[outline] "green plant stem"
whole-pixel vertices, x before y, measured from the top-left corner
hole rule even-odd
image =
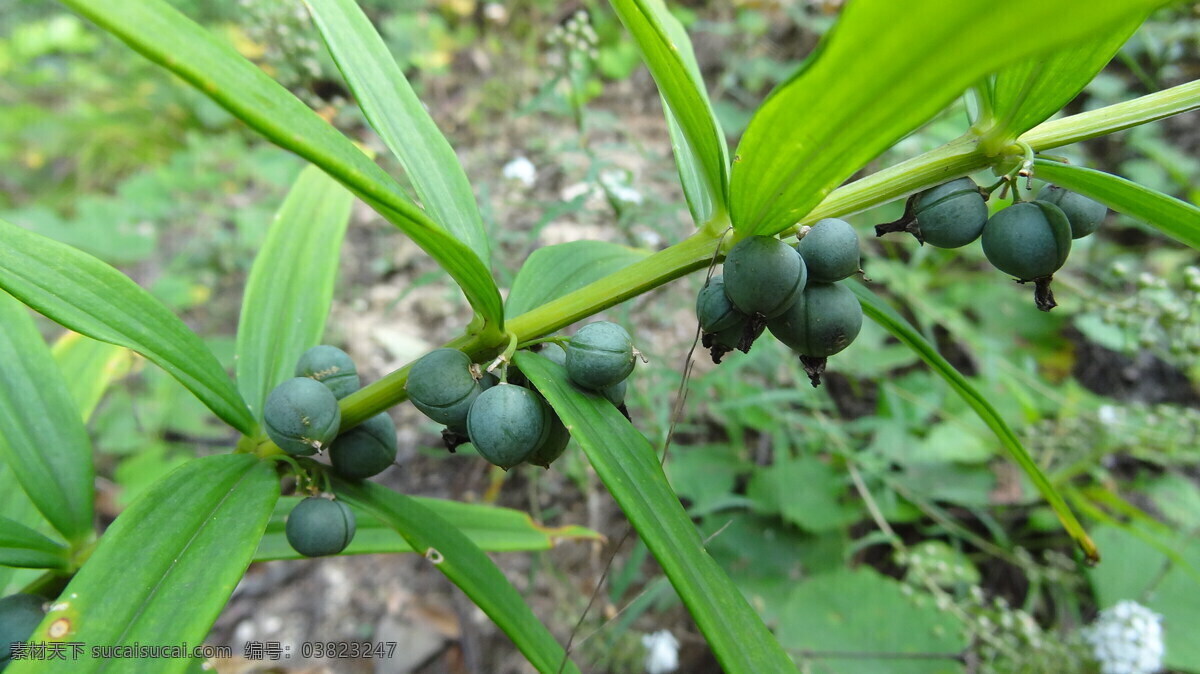
[[[1021,139],[1040,151],[1062,146],[1086,140],[1200,108],[1200,79],[1135,99],[1041,124],[1022,135]]]
[[[701,229],[690,237],[591,284],[507,321],[506,330],[520,342],[538,338],[699,269],[706,268],[716,253],[722,226],[712,225]],[[392,372],[380,379],[341,400],[342,431],[355,426],[378,413],[407,399],[405,388],[410,364]],[[458,337],[443,346],[463,350],[477,363],[497,356],[510,342],[501,334],[499,339],[478,335]]]
[[[931,151],[885,169],[833,191],[797,225],[811,224],[826,217],[844,217],[989,167],[1024,157],[1026,145],[1036,151],[1062,146],[1200,107],[1200,80],[1131,101],[1041,124],[1020,137],[1022,144],[1014,144],[997,156],[988,156],[979,148],[979,137],[974,131]],[[736,236],[721,240],[728,223],[725,215],[706,224],[690,237],[606,277],[507,321],[504,328],[523,342],[550,334],[561,328],[709,265],[713,258],[738,241]],[[406,399],[405,386],[410,365],[406,365],[341,400],[343,431]],[[448,342],[445,347],[462,350],[476,362],[496,357],[507,346],[508,338],[496,329],[467,335]]]

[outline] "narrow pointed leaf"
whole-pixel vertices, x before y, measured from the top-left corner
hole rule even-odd
[[[369,513],[392,527],[406,539],[412,548],[433,561],[437,569],[462,590],[499,628],[505,632],[534,668],[543,673],[566,672],[578,673],[578,668],[568,660],[562,668],[565,650],[533,613],[522,597],[495,564],[461,531],[439,515],[412,498],[370,482],[352,483],[334,479],[334,491],[349,504]]]
[[[98,340],[126,347],[142,354],[176,378],[219,417],[243,433],[250,433],[255,423],[240,395],[220,364],[198,336],[160,302],[126,276],[106,263],[79,250],[0,220],[0,287],[40,313],[70,329]]]
[[[707,552],[696,528],[670,487],[653,447],[609,401],[597,394],[584,393],[570,383],[562,367],[537,354],[521,351],[516,354],[516,363],[541,392],[581,446],[596,471],[665,572],[726,672],[796,672],[795,666],[739,590]]]
[[[23,526],[43,534],[51,532],[53,528],[38,511],[5,461],[0,454],[0,513]],[[5,596],[30,582],[39,572],[0,566],[0,596]]]
[[[910,348],[966,402],[992,431],[1011,457],[1026,474],[1054,511],[1066,531],[1075,540],[1090,562],[1099,561],[1099,551],[1055,487],[1044,474],[1012,430],[986,398],[957,370],[909,323],[884,301],[861,283],[855,282],[846,284],[858,297],[866,315]]]
[[[773,234],[797,222],[839,184],[888,147],[948,105],[968,87],[1010,63],[1088,37],[1106,34],[1136,14],[1163,3],[1159,0],[1135,0],[1119,3],[1098,3],[1082,0],[1047,3],[1040,0],[1014,0],[1005,3],[872,0],[857,0],[846,5],[835,27],[797,75],[779,86],[756,113],[743,136],[733,159],[730,194],[734,227],[746,234]]]
[[[255,65],[163,0],[64,0],[62,2],[117,37],[144,56],[170,70],[277,145],[295,153],[321,168],[399,228],[442,266],[461,287],[472,306],[489,321],[500,326],[503,321],[501,300],[490,271],[473,251],[433,221],[406,196],[398,184],[343,135]]]
[[[244,454],[226,454],[195,459],[166,476],[124,511],[104,534],[94,552],[64,590],[30,640],[38,642],[75,642],[84,644],[83,656],[70,663],[72,673],[115,671],[114,662],[119,662],[120,672],[161,674],[186,671],[190,662],[188,658],[92,659],[92,647],[105,646],[201,644],[249,565],[279,494],[279,481],[272,464]],[[63,671],[55,661],[22,661],[10,670],[15,674]],[[60,620],[56,628],[52,637],[48,628]]]
[[[522,314],[587,285],[649,256],[651,252],[608,242],[584,240],[542,247],[532,253],[518,272],[505,305],[506,316],[512,317]]]
[[[0,517],[0,566],[46,569],[65,569],[68,564],[69,550],[65,545],[49,538],[7,517]]]
[[[474,251],[485,265],[489,262],[489,244],[470,183],[454,151],[420,101],[382,39],[354,0],[305,0],[321,34],[368,121],[403,166],[425,209],[434,220]]]
[[[481,550],[497,552],[548,550],[561,541],[576,539],[600,539],[599,533],[578,526],[544,527],[534,522],[528,514],[515,510],[433,498],[413,497],[416,502],[430,510],[467,536]],[[357,524],[354,539],[342,554],[409,553],[414,549],[393,527],[356,506]],[[280,498],[255,557],[255,561],[303,558],[287,543],[285,530],[286,516],[300,500],[300,496]]]
[[[308,167],[300,174],[269,228],[265,242],[256,257],[246,285],[237,334],[237,384],[255,416],[261,415],[263,402],[272,387],[293,375],[296,362],[304,351],[320,342],[332,301],[342,242],[350,214],[352,195],[316,167]]]
[[[728,152],[724,134],[714,113],[689,39],[682,25],[667,9],[662,0],[609,0],[612,6],[636,42],[662,96],[665,114],[672,132],[672,143],[677,164],[690,208],[698,226],[704,224],[717,212],[727,212]]]
[[[97,405],[112,382],[125,376],[132,369],[134,356],[131,351],[123,347],[95,340],[75,332],[67,331],[53,344],[52,352],[61,372],[72,373],[67,382],[68,390],[78,406],[85,424],[89,420]]]
[[[90,441],[62,374],[37,329],[27,308],[8,294],[0,292],[0,361],[4,366],[4,376],[0,378],[0,459],[8,466],[39,511],[67,540],[77,544],[85,542],[92,534],[94,474]]]
[[[1038,159],[1035,168],[1037,177],[1101,202],[1116,211],[1143,221],[1171,237],[1195,249],[1200,250],[1200,207],[1143,186],[1118,176],[1091,169]]]
[[[1005,68],[996,75],[993,90],[995,125],[985,131],[986,135],[995,137],[1000,144],[1007,145],[1025,132],[1044,121],[1070,103],[1116,54],[1121,47],[1146,19],[1150,11],[1146,10],[1129,16],[1111,29],[1056,51],[1024,59]]]

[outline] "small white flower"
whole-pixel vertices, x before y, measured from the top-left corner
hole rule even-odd
[[[532,185],[536,178],[536,168],[530,160],[523,156],[519,156],[506,163],[502,170],[502,174],[504,178],[517,181],[528,187]]]
[[[1100,422],[1107,426],[1112,426],[1118,423],[1120,419],[1120,414],[1116,407],[1111,405],[1102,405],[1097,411],[1097,416]]]
[[[620,171],[603,171],[599,176],[599,181],[613,198],[619,201],[635,204],[640,204],[644,201],[642,194],[628,184],[626,175]]]
[[[1101,612],[1094,623],[1085,630],[1084,637],[1092,649],[1093,656],[1099,662],[1101,674],[1151,674],[1160,670],[1165,649],[1161,624],[1161,617],[1134,601],[1123,601]]]
[[[648,651],[644,662],[647,674],[666,674],[676,671],[679,665],[678,658],[679,641],[667,629],[642,636],[642,644]]]

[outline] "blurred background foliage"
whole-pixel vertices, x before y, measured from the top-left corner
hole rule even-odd
[[[1033,310],[1028,291],[988,268],[978,246],[952,251],[869,237],[871,225],[898,217],[903,204],[892,203],[849,218],[864,236],[864,274],[991,399],[1090,527],[1105,560],[1085,572],[1051,513],[980,421],[916,356],[870,323],[852,348],[832,361],[825,387],[811,389],[798,363],[771,339],[719,366],[697,365],[675,428],[666,471],[718,558],[806,667],[819,672],[1095,671],[1086,627],[1102,609],[1133,599],[1164,617],[1167,667],[1200,672],[1200,541],[1200,394],[1200,274],[1196,255],[1130,218],[1111,213],[1099,235],[1080,240],[1058,280],[1060,307],[1048,315]],[[297,158],[264,143],[206,99],[48,0],[0,0],[0,218],[62,240],[118,265],[188,320],[230,366],[240,287],[276,206],[302,165]],[[658,249],[691,231],[652,83],[616,18],[598,1],[364,0],[365,8],[467,166],[497,249],[496,273],[505,288],[528,253],[540,245],[587,237]],[[437,270],[363,209],[354,219],[330,338],[381,374],[452,336],[467,320],[465,305]],[[838,1],[672,2],[691,34],[722,125],[734,142],[765,94],[799,65],[836,18]],[[91,425],[109,519],[157,477],[191,455],[219,451],[232,440],[172,379],[139,362],[105,398]],[[298,0],[172,0],[369,149],[378,149]],[[672,405],[695,326],[691,303],[703,279],[697,275],[608,312],[629,327],[650,362],[632,380],[628,403],[637,427],[661,447],[672,430]],[[598,672],[637,669],[641,651],[633,634],[665,625],[691,629],[644,547],[635,541],[620,551],[603,597],[610,610],[592,612],[581,648]],[[1125,100],[1200,76],[1200,8],[1183,6],[1156,14],[1068,108],[1072,113]],[[1062,150],[1072,161],[1109,170],[1194,203],[1200,200],[1200,126],[1194,113]],[[576,516],[600,486],[577,451],[546,473],[489,474],[477,497],[528,509],[548,523]],[[432,425],[399,411],[410,453],[399,470],[423,473],[461,471],[469,459],[445,456]],[[965,109],[957,104],[872,163],[865,173],[931,149],[967,129]],[[558,623],[571,625],[588,600],[572,586],[573,571],[544,561],[535,570],[560,587]],[[587,521],[620,540],[622,523]],[[867,656],[899,651],[925,655],[904,660]]]

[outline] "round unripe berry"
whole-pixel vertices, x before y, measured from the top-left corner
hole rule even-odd
[[[11,647],[12,642],[27,642],[44,617],[43,605],[45,601],[42,597],[29,594],[14,594],[0,599],[0,671],[9,664],[12,654]]]
[[[747,315],[774,318],[788,309],[802,290],[807,280],[807,271],[804,260],[795,249],[772,237],[762,236],[749,236],[733,246],[726,257],[724,268],[725,291],[729,299],[738,310]]]
[[[628,380],[623,380],[616,384],[605,388],[599,392],[614,405],[618,407],[623,404],[627,390]]]
[[[547,468],[562,455],[570,439],[570,435],[565,425],[546,401],[539,395],[547,423],[548,429],[543,440],[526,459],[527,463]]]
[[[307,557],[316,557],[338,554],[346,548],[353,538],[356,530],[356,519],[350,508],[342,502],[318,497],[309,497],[302,500],[288,515],[285,526],[286,538],[294,550]]]
[[[1056,205],[1046,202],[1034,201],[1014,204],[996,213],[988,222],[982,237],[983,250],[990,263],[998,269],[1023,281],[1028,281],[1050,276],[1061,267],[1067,258],[1071,245],[1071,228],[1066,216]]]
[[[1037,199],[1054,204],[1060,208],[1066,216],[1070,224],[1073,239],[1078,239],[1091,234],[1096,231],[1105,218],[1108,210],[1104,204],[1079,194],[1054,185],[1046,185],[1038,194]]]
[[[916,198],[913,205],[913,212],[922,239],[931,245],[942,248],[956,248],[971,243],[980,236],[988,217],[988,211],[985,199],[972,179],[964,177],[922,192]]]
[[[303,353],[297,363],[294,374],[297,377],[308,377],[320,382],[329,388],[339,400],[358,390],[361,385],[355,364],[348,354],[338,348],[328,345],[319,345],[311,348]]]
[[[363,479],[379,474],[395,462],[397,452],[396,429],[394,422],[386,412],[382,412],[339,435],[331,444],[329,448],[330,460],[337,474],[352,480]]]
[[[745,322],[746,316],[736,309],[726,294],[723,275],[715,275],[707,281],[698,294],[696,307],[697,317],[703,331],[707,333],[713,333],[723,331]]]
[[[577,385],[586,389],[598,391],[618,383],[626,378],[633,370],[635,359],[631,338],[626,330],[620,325],[605,321],[600,321],[585,325],[573,336],[566,350],[566,366],[568,377]]]
[[[856,273],[860,266],[860,255],[858,235],[850,224],[842,220],[834,218],[826,218],[815,223],[797,244],[796,249],[804,260],[808,274],[808,282],[832,283],[846,278]]]
[[[477,397],[470,409],[467,421],[467,434],[479,454],[492,463],[507,469],[517,465],[526,460],[544,441],[550,429],[544,404],[535,393],[516,385],[502,384],[486,390]]]
[[[269,437],[285,452],[294,456],[309,456],[326,447],[337,435],[341,419],[341,415],[337,400],[330,389],[316,380],[305,377],[297,377],[285,381],[270,392],[264,406],[264,427]]]
[[[553,342],[547,342],[542,344],[542,348],[538,353],[555,363],[565,368],[566,366],[566,350],[559,343]]]
[[[861,329],[863,318],[862,308],[856,296],[847,288],[838,284],[811,283],[807,286],[797,301],[787,312],[768,323],[768,328],[774,336],[800,355],[816,358],[828,357],[841,351],[851,344]]]
[[[439,348],[425,355],[412,366],[406,386],[409,397],[413,404],[430,419],[456,430],[464,430],[470,407],[481,391],[481,387],[470,371],[471,359],[461,351],[448,348]]]

